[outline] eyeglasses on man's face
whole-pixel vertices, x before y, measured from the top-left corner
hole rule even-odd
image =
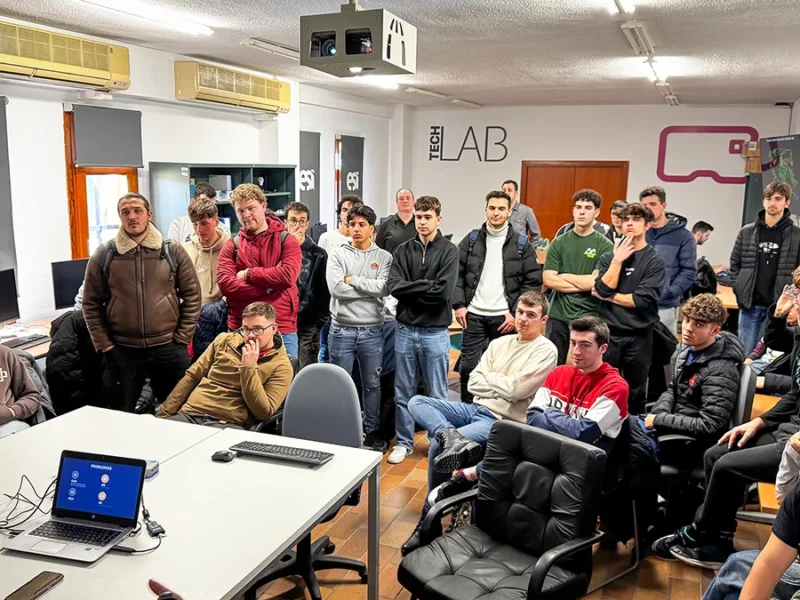
[[[275,328],[276,324],[273,324],[266,327],[258,327],[250,328],[243,326],[238,331],[245,337],[251,334],[256,336],[260,336],[269,331]]]
[[[303,226],[307,224],[309,220],[302,218],[298,219],[293,217],[288,219],[288,223],[291,225],[298,225]]]

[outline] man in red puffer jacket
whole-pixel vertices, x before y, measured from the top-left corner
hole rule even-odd
[[[221,251],[217,269],[217,279],[220,289],[228,302],[228,327],[233,332],[241,327],[241,317],[243,309],[252,302],[261,301],[269,303],[276,309],[277,317],[276,325],[283,338],[283,343],[289,355],[296,357],[298,352],[297,329],[297,320],[299,305],[297,283],[302,261],[302,255],[299,244],[288,232],[278,217],[267,213],[267,200],[262,190],[254,184],[241,184],[231,193],[231,201],[241,225],[238,235],[227,242]]]

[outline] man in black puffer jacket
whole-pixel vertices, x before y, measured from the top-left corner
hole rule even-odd
[[[472,396],[467,389],[470,374],[477,366],[486,342],[514,331],[514,315],[519,297],[527,291],[540,291],[542,283],[542,270],[535,253],[526,236],[517,233],[508,225],[510,197],[503,191],[492,191],[487,194],[485,210],[487,221],[480,229],[473,230],[459,244],[459,271],[452,303],[456,318],[463,329],[460,375],[462,402],[472,402]]]
[[[645,420],[646,426],[660,435],[679,433],[697,438],[699,443],[692,447],[696,450],[693,457],[682,456],[680,461],[695,465],[700,463],[704,451],[718,440],[729,427],[731,415],[738,395],[740,366],[744,359],[743,347],[737,337],[727,332],[721,332],[721,326],[726,322],[727,312],[719,298],[711,294],[700,294],[686,302],[681,309],[683,317],[683,345],[677,357],[673,378],[670,386],[661,396]],[[673,460],[665,460],[670,464],[675,464]]]
[[[791,201],[792,189],[787,183],[773,182],[765,188],[763,201],[764,209],[759,212],[754,223],[748,224],[739,231],[730,259],[730,274],[740,311],[739,318],[739,336],[744,345],[745,353],[749,354],[756,345],[761,326],[766,316],[767,308],[777,300],[783,289],[791,280],[792,272],[800,263],[800,228],[794,225],[788,207]]]

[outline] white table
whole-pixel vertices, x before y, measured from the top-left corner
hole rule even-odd
[[[9,593],[45,569],[65,573],[64,581],[47,594],[47,600],[70,599],[134,600],[154,598],[146,586],[150,578],[157,579],[187,600],[225,600],[236,598],[266,568],[316,524],[336,504],[369,475],[368,564],[368,599],[378,600],[379,512],[378,470],[381,456],[374,452],[229,429],[223,431],[180,423],[164,423],[185,447],[161,461],[160,475],[145,484],[144,497],[151,514],[168,532],[159,549],[150,555],[109,555],[90,566],[20,554],[0,552],[0,598]],[[25,446],[39,445],[45,452],[28,454],[25,463],[40,463],[40,453],[50,464],[27,471],[54,473],[61,448],[66,448],[151,457],[161,442],[148,437],[154,419],[106,411],[92,412],[92,420],[100,427],[125,422],[121,437],[133,436],[129,453],[117,452],[117,448],[98,448],[96,440],[81,444],[58,426],[63,417],[46,424],[8,439],[27,437]],[[230,463],[215,463],[210,460],[211,454],[245,439],[331,451],[336,455],[329,463],[318,469],[250,458],[238,458]],[[12,446],[0,440],[0,464],[8,465],[21,447],[22,439]],[[155,543],[144,533],[126,544],[146,549]],[[79,419],[74,419],[62,428],[70,430]],[[187,439],[199,435],[201,440]]]

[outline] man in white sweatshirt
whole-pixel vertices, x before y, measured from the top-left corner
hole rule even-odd
[[[472,395],[469,390],[470,373],[477,366],[486,343],[514,331],[516,304],[521,295],[529,291],[541,291],[542,271],[533,248],[525,235],[519,234],[509,226],[510,197],[503,191],[492,191],[487,194],[485,210],[487,221],[480,229],[473,230],[459,243],[459,272],[452,301],[456,319],[463,328],[460,374],[461,386],[461,398],[463,402],[472,402]]]
[[[348,213],[349,226],[353,241],[340,247],[329,255],[326,271],[326,279],[331,295],[331,322],[328,341],[331,363],[340,366],[351,374],[355,359],[358,358],[364,402],[364,418],[365,444],[375,448],[378,443],[375,435],[379,425],[380,412],[383,347],[384,299],[388,294],[388,280],[393,256],[370,241],[375,228],[376,214],[369,206],[357,204]]]

